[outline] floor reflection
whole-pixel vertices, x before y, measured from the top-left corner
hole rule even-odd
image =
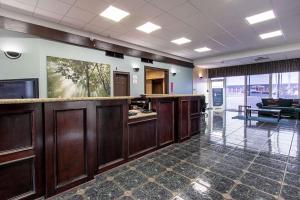
[[[187,200],[192,199],[210,199],[214,200],[223,199],[248,200],[267,200],[271,199],[284,200],[300,199],[300,127],[296,120],[291,120],[284,124],[274,124],[232,119],[238,113],[209,111],[208,116],[202,123],[202,134],[194,136],[189,140],[179,144],[174,144],[119,167],[96,177],[96,181],[79,187],[56,197],[56,199],[169,199]]]

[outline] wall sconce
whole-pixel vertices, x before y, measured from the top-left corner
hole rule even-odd
[[[198,75],[198,76],[201,80],[203,77],[202,73],[200,72]]]
[[[140,68],[141,67],[137,64],[133,64],[132,69],[133,67],[134,72],[138,72]]]
[[[17,59],[21,57],[22,53],[18,52],[10,51],[4,51],[4,53],[6,56],[7,57],[10,59]]]
[[[176,76],[176,70],[175,69],[171,69],[171,74],[174,76]]]

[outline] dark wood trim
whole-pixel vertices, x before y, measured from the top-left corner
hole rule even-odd
[[[147,69],[158,70],[164,71],[165,75],[165,83],[166,89],[165,87],[166,94],[169,94],[169,69],[165,69],[156,67],[144,66],[144,92],[146,95],[146,71]]]
[[[127,87],[128,85],[127,89],[129,93],[129,94],[125,96],[130,96],[130,73],[128,72],[117,71],[113,71],[113,87],[114,85],[113,89],[114,97],[115,95],[115,84],[114,86],[115,82],[115,78],[117,74],[126,75],[128,76]]]
[[[42,38],[51,40],[85,47],[95,49],[107,51],[111,51],[124,54],[124,55],[142,58],[145,58],[160,62],[172,64],[190,68],[194,68],[194,63],[163,56],[144,51],[139,50],[102,41],[98,40],[92,40],[88,37],[86,37],[46,27],[9,18],[0,15],[0,28],[6,30],[19,32],[36,36]]]

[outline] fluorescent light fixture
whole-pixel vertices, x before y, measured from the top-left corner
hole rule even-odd
[[[161,29],[161,27],[157,25],[150,22],[148,22],[136,28],[137,30],[142,31],[149,34],[150,33],[155,31]]]
[[[248,22],[248,23],[252,25],[253,24],[259,23],[265,21],[272,19],[276,18],[275,17],[275,15],[273,11],[274,10],[271,10],[261,13],[248,17],[246,17],[246,19]]]
[[[261,39],[266,39],[279,36],[283,35],[282,31],[280,30],[276,30],[278,31],[275,31],[267,33],[261,34],[259,35]]]
[[[201,47],[203,48],[198,48],[194,50],[201,53],[204,52],[211,51],[211,49],[207,47]]]
[[[176,44],[179,45],[180,45],[191,42],[191,40],[184,37],[180,38],[179,38],[171,41],[171,42]]]
[[[100,12],[100,16],[107,18],[116,22],[118,22],[130,14],[130,13],[127,12],[113,6],[109,6],[108,8],[101,13]]]

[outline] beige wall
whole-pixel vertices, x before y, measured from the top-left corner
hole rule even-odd
[[[207,92],[208,88],[208,82],[207,73],[207,69],[199,68],[200,67],[195,67],[193,70],[193,93],[196,94],[204,94],[206,96],[206,100],[208,103],[208,95],[209,93]],[[202,78],[198,77],[201,76]]]

